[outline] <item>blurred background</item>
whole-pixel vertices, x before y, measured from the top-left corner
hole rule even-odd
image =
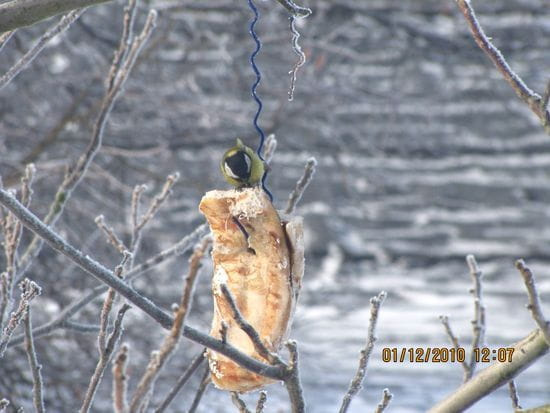
[[[378,340],[370,362],[364,389],[352,403],[350,412],[372,411],[387,386],[394,395],[389,412],[423,412],[462,383],[462,367],[451,363],[382,363],[383,347],[450,347],[437,316],[447,313],[463,347],[471,345],[473,306],[465,254],[474,253],[484,274],[483,291],[487,314],[487,345],[494,350],[520,340],[536,327],[527,312],[523,283],[512,262],[523,256],[535,272],[546,311],[550,314],[550,186],[550,138],[474,43],[454,1],[372,0],[368,2],[319,0],[302,5],[313,8],[313,15],[297,22],[307,62],[298,73],[294,102],[288,102],[289,72],[297,58],[292,49],[287,11],[274,1],[257,1],[262,17],[256,28],[264,45],[257,60],[264,77],[258,91],[265,105],[259,123],[279,141],[268,182],[277,208],[283,208],[310,155],[318,160],[317,172],[296,212],[305,218],[307,263],[304,285],[291,336],[299,341],[302,381],[311,413],[335,412],[357,367],[358,353],[367,335],[370,297],[385,289],[388,294],[378,323]],[[149,7],[159,10],[158,26],[138,60],[105,130],[103,147],[57,225],[60,234],[112,269],[120,259],[93,222],[100,213],[127,240],[131,191],[136,184],[147,183],[146,201],[157,193],[169,172],[181,172],[172,197],[145,232],[137,263],[172,245],[204,220],[196,208],[205,190],[227,188],[218,169],[219,158],[238,136],[255,148],[259,141],[251,123],[256,107],[249,93],[254,76],[247,59],[255,47],[247,31],[251,13],[245,1],[141,1],[136,27],[140,30]],[[85,150],[104,90],[104,82],[121,30],[123,1],[92,7],[63,35],[55,38],[31,65],[0,93],[0,174],[6,187],[17,187],[24,165],[34,161],[38,170],[31,210],[44,217],[67,165]],[[550,7],[545,0],[475,1],[478,19],[517,72],[532,89],[543,92],[550,66]],[[77,411],[97,360],[96,336],[59,331],[36,342],[45,382],[47,407],[52,411]],[[35,301],[34,324],[41,324],[97,284],[62,257],[45,247],[28,274],[43,287],[43,295]],[[164,333],[136,309],[127,315],[124,341],[130,343],[130,387],[140,375],[152,350],[157,349]],[[179,299],[181,279],[187,268],[186,257],[180,257],[152,270],[135,283],[137,288],[166,309]],[[29,409],[31,379],[23,349],[14,346],[0,365],[0,396]],[[523,407],[533,407],[550,401],[548,355],[519,376],[516,382]],[[0,54],[0,73],[6,72],[55,20],[18,30]],[[200,276],[189,324],[208,332],[211,315],[210,265],[207,259]],[[185,339],[157,384],[153,403],[160,401],[200,347]],[[500,389],[470,409],[472,413],[512,411],[507,389]],[[210,387],[198,411],[211,412],[234,411],[228,394]],[[285,388],[274,384],[268,388],[267,412],[287,412]],[[92,411],[111,412],[111,384],[108,371]],[[173,412],[187,412],[199,377],[173,404]],[[97,323],[101,299],[81,312],[77,321]],[[258,396],[245,396],[250,403]]]

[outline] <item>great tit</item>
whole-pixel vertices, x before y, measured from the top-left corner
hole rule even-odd
[[[222,158],[220,165],[221,171],[226,181],[237,188],[250,187],[259,184],[264,174],[265,168],[264,162],[260,158],[252,149],[243,144],[241,140],[237,137],[235,146],[226,151]]]

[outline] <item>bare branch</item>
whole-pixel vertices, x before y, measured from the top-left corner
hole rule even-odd
[[[184,285],[181,301],[175,312],[174,322],[170,331],[158,351],[153,352],[147,369],[137,386],[129,406],[130,411],[139,411],[143,406],[146,395],[150,393],[154,385],[156,379],[162,368],[178,345],[185,319],[189,309],[192,297],[192,293],[200,265],[201,260],[211,243],[211,238],[208,236],[203,238],[201,242],[195,249],[189,260],[189,270]]]
[[[20,27],[28,26],[48,18],[73,10],[80,9],[99,4],[111,1],[112,0],[65,0],[61,1],[57,0],[13,0],[0,5],[0,33]]]
[[[25,331],[25,348],[33,379],[33,403],[37,413],[45,413],[45,408],[43,394],[43,385],[41,371],[42,366],[39,364],[34,344],[32,333],[32,326],[30,306],[26,310],[26,315],[24,319]]]
[[[249,409],[247,408],[245,403],[239,396],[237,392],[231,392],[231,398],[233,403],[237,408],[239,411],[239,413],[251,413]]]
[[[54,200],[44,221],[48,225],[53,226],[62,213],[67,202],[74,190],[81,181],[99,150],[102,143],[104,129],[115,102],[120,94],[140,51],[154,29],[156,22],[156,12],[151,9],[141,33],[132,44],[127,57],[117,74],[116,79],[106,93],[102,101],[100,111],[94,126],[90,143],[85,151],[68,171],[63,181],[57,190]],[[23,274],[31,264],[32,260],[39,252],[42,246],[42,240],[38,237],[34,237],[23,256],[21,265]]]
[[[263,412],[267,398],[267,394],[266,391],[260,391],[260,393],[258,401],[256,407],[256,413],[263,413]]]
[[[458,351],[461,347],[459,343],[458,339],[452,330],[449,321],[449,317],[445,315],[440,315],[439,318],[445,329],[446,333],[450,340],[455,350]],[[463,382],[466,382],[471,375],[470,372],[470,364],[465,361],[461,361],[461,365],[464,371]]]
[[[380,403],[378,404],[376,410],[375,408],[375,413],[382,413],[389,405],[393,397],[393,396],[389,391],[387,388],[383,390],[383,397]]]
[[[312,12],[309,8],[306,8],[298,6],[291,0],[275,0],[294,16],[297,17],[305,17],[309,16]]]
[[[289,396],[291,407],[291,413],[305,413],[305,401],[303,395],[303,391],[300,380],[299,374],[297,342],[293,340],[288,340],[286,346],[289,352],[290,358],[287,369],[287,376],[284,381]]]
[[[550,322],[545,317],[543,313],[537,288],[533,273],[523,260],[516,260],[516,267],[520,272],[524,280],[527,291],[529,302],[527,306],[528,310],[530,311],[533,318],[542,332],[548,345],[550,346]]]
[[[295,188],[291,194],[290,194],[287,206],[284,212],[287,214],[292,214],[306,189],[310,183],[313,177],[317,163],[316,159],[312,157],[307,162],[302,177],[298,181]]]
[[[128,356],[129,346],[126,344],[122,344],[113,362],[112,372],[113,376],[113,409],[115,413],[127,413],[127,377],[126,368],[128,361]]]
[[[475,41],[479,47],[489,58],[520,99],[524,101],[540,120],[548,133],[550,133],[550,113],[546,105],[542,105],[543,101],[540,95],[531,90],[524,82],[511,68],[498,48],[496,48],[485,34],[477,18],[469,0],[456,0],[459,8],[466,20]]]
[[[191,247],[198,237],[203,236],[207,228],[205,224],[198,227],[192,232],[184,237],[177,243],[171,247],[150,258],[143,263],[136,266],[131,270],[126,273],[125,278],[128,281],[133,280],[166,260],[183,254]],[[85,307],[96,298],[108,291],[109,287],[104,285],[100,285],[84,296],[74,301],[69,305],[53,320],[34,329],[33,334],[35,338],[50,334],[57,329],[64,328],[69,328],[72,323],[68,320]],[[23,342],[23,336],[16,336],[10,341],[10,345],[14,345]],[[99,331],[97,327],[95,331]]]
[[[271,162],[273,157],[277,146],[277,140],[274,134],[271,134],[267,136],[264,146],[263,153],[263,158],[268,166]]]
[[[537,329],[524,339],[513,346],[512,358],[510,362],[498,363],[494,363],[488,367],[480,371],[451,394],[431,409],[430,408],[429,413],[444,413],[464,411],[475,403],[501,386],[506,384],[513,378],[548,352],[549,347],[541,331]]]
[[[283,363],[279,357],[268,349],[262,341],[256,329],[249,323],[244,318],[238,308],[233,297],[226,284],[221,283],[220,286],[221,291],[232,312],[233,317],[239,326],[249,337],[258,353],[272,364],[276,363],[281,364]]]
[[[103,376],[105,369],[109,362],[122,333],[122,321],[125,314],[130,307],[129,305],[123,304],[119,311],[116,319],[114,323],[113,330],[107,340],[98,337],[98,341],[99,345],[103,344],[104,348],[99,348],[100,357],[90,381],[82,406],[79,411],[81,413],[87,413],[90,409],[92,404],[99,384]],[[104,316],[104,312],[102,309],[102,320]],[[107,304],[109,297],[107,297],[105,303]]]
[[[13,35],[16,31],[16,29],[9,31],[0,34],[0,52],[2,51],[4,47],[9,41]]]
[[[482,273],[473,255],[468,255],[466,258],[473,284],[473,288],[469,291],[472,293],[474,300],[474,318],[472,321],[473,333],[470,357],[469,368],[465,375],[464,379],[467,380],[471,378],[475,371],[476,366],[475,349],[484,346],[485,328],[485,309],[482,298]]]
[[[65,16],[56,24],[47,31],[25,55],[0,78],[0,90],[8,84],[16,76],[31,63],[34,59],[44,48],[48,41],[57,35],[66,31],[75,20],[77,20],[84,11],[84,9],[72,11]],[[0,32],[13,29],[15,27],[3,26],[2,22],[5,17],[3,13],[7,5],[14,3],[19,3],[20,7],[24,8],[24,2],[20,0],[16,0],[9,3],[0,4]]]
[[[512,403],[512,408],[513,406],[514,411],[521,409],[518,393],[515,385],[515,381],[514,380],[510,380],[508,384],[509,392]]]
[[[188,381],[194,373],[200,366],[205,359],[205,348],[200,354],[195,357],[189,366],[180,377],[174,386],[168,394],[161,404],[155,411],[155,413],[163,413],[166,409],[174,399],[177,394],[184,386]]]
[[[199,386],[196,393],[193,401],[188,413],[194,413],[196,410],[207,388],[211,381],[210,377],[210,373],[209,366],[207,365]]]
[[[98,227],[103,231],[106,236],[108,241],[117,249],[119,253],[123,253],[129,251],[126,247],[123,242],[116,234],[113,227],[108,226],[105,222],[104,216],[100,215],[95,218],[95,222]]]
[[[378,295],[370,299],[370,316],[366,345],[360,352],[359,365],[355,375],[350,384],[347,392],[343,398],[339,413],[346,413],[353,398],[361,389],[363,381],[367,370],[367,365],[375,343],[377,339],[375,335],[376,326],[378,319],[380,308],[386,297],[386,292],[382,291]]]
[[[20,284],[20,288],[22,292],[18,307],[11,315],[7,322],[7,323],[2,332],[0,340],[0,358],[2,358],[7,347],[7,345],[15,329],[19,324],[21,320],[26,314],[31,301],[37,296],[41,294],[41,290],[38,285],[29,279],[25,279]]]

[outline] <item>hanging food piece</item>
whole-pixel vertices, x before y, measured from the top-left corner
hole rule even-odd
[[[264,362],[268,362],[256,352],[252,342],[235,321],[230,308],[220,288],[222,284],[226,285],[243,317],[255,328],[266,347],[273,352],[277,352],[288,335],[301,283],[304,265],[302,221],[301,217],[294,217],[283,224],[270,200],[260,186],[255,187],[223,191],[218,190],[207,192],[201,201],[199,208],[208,221],[214,238],[212,255],[214,266],[212,287],[214,299],[214,315],[210,334],[214,337],[221,338],[222,321],[227,325],[226,340],[245,354]],[[254,390],[274,381],[248,371],[224,356],[212,351],[207,351],[213,383],[219,388],[239,392]],[[247,165],[248,153],[236,155],[242,149],[233,148],[224,155],[223,168],[227,165],[233,175],[245,178],[243,164]],[[250,176],[254,174],[252,160]]]

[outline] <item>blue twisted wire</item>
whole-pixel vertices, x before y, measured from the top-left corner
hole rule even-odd
[[[260,141],[257,151],[257,153],[261,160],[264,161],[262,154],[265,139],[265,135],[262,129],[258,124],[258,120],[262,110],[263,106],[261,99],[257,96],[257,88],[261,80],[261,72],[256,64],[255,59],[261,48],[261,43],[255,31],[255,26],[259,18],[259,12],[253,1],[254,0],[248,0],[248,4],[254,15],[254,17],[250,24],[249,31],[256,45],[256,49],[251,53],[249,61],[251,66],[256,76],[256,80],[251,87],[251,93],[258,106],[258,107],[253,120],[253,124],[259,135]],[[262,178],[261,183],[263,189],[272,201],[273,197],[271,193],[267,188],[265,184],[267,173],[266,169]]]

